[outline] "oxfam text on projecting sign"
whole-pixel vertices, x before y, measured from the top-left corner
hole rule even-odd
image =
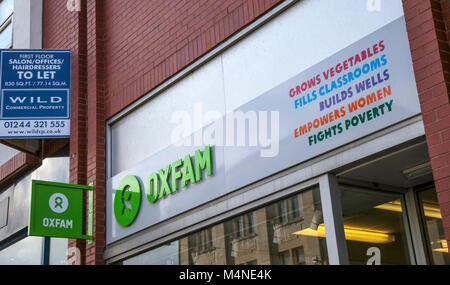
[[[29,220],[28,235],[33,236],[62,237],[66,238],[89,239],[89,236],[83,234],[83,191],[92,191],[93,186],[76,185],[44,181],[33,180],[32,185],[31,200]]]
[[[0,128],[0,138],[18,139],[23,138],[64,138],[70,136],[70,79],[71,75],[70,50],[0,50]]]

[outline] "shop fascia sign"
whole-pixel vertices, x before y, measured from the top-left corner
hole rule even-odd
[[[212,161],[211,148],[209,145],[204,148],[203,154],[201,150],[195,150],[194,161],[188,153],[183,159],[179,159],[169,164],[164,168],[150,174],[146,180],[146,191],[147,201],[153,204],[166,197],[173,195],[179,190],[188,186],[188,184],[196,184],[202,180],[202,171],[205,170],[207,176],[212,176]],[[127,175],[120,182],[115,193],[114,202],[114,215],[118,224],[124,227],[129,226],[134,221],[138,214],[141,203],[142,189],[140,179],[134,175]]]
[[[215,135],[213,152],[220,154],[213,160],[215,169],[221,169],[220,173],[215,173],[214,178],[196,186],[197,196],[187,195],[184,191],[178,194],[184,198],[175,204],[166,200],[149,208],[147,204],[140,207],[144,217],[138,217],[132,226],[125,228],[116,226],[112,211],[107,211],[107,242],[111,243],[144,229],[237,190],[279,172],[334,150],[411,118],[420,114],[420,107],[404,17],[402,16],[287,80],[240,106],[235,112],[250,114],[256,110],[279,112],[278,124],[278,154],[270,158],[261,156],[260,148],[256,148],[250,145],[236,146],[221,143]],[[132,168],[115,175],[108,180],[108,204],[112,206],[114,198],[114,192],[122,178],[127,174],[149,175],[145,170],[150,165],[153,169],[161,157],[169,157],[175,161],[174,153],[179,153],[179,146],[172,145],[144,160]],[[197,134],[205,135],[219,132],[219,128],[211,130],[211,126],[221,125],[228,131],[226,124],[228,117],[224,117],[194,134],[194,143]],[[264,130],[264,123],[254,121],[259,130],[259,136]],[[235,127],[230,136],[240,137]],[[265,167],[254,167],[261,164]]]
[[[28,236],[58,237],[63,238],[86,239],[92,241],[93,202],[93,184],[88,186],[33,180],[32,183],[30,212],[29,217]],[[89,210],[88,217],[88,235],[83,234],[83,226],[84,222],[83,215],[83,194],[88,191]]]

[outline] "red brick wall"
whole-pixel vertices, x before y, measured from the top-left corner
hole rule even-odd
[[[66,7],[66,1],[56,0],[43,0],[43,49],[72,49],[71,57],[72,73],[71,82],[71,128],[70,151],[70,183],[86,185],[87,181],[87,158],[87,104],[86,100],[87,96],[86,57],[86,8],[82,9],[82,12],[69,12]],[[71,240],[68,247],[79,247],[81,254],[80,260],[83,264],[85,261],[85,242],[80,240]],[[76,260],[76,256],[69,260]],[[83,0],[81,5],[86,6]]]
[[[211,0],[138,0],[132,1],[108,0],[105,9],[105,26],[106,36],[105,40],[106,70],[106,119],[110,117],[172,76],[249,23],[276,5],[281,0],[227,0],[223,1]]]
[[[87,0],[87,39],[88,89],[87,100],[88,106],[87,110],[88,114],[88,136],[87,140],[88,144],[87,155],[87,180],[94,183],[94,218],[93,233],[94,239],[92,245],[87,245],[86,258],[86,264],[91,265],[99,265],[104,264],[104,252],[106,244],[106,197],[105,193],[106,185],[105,170],[106,128],[105,121],[104,96],[105,84],[104,79],[105,69],[104,38],[105,40],[104,27],[104,8],[110,0]]]
[[[441,0],[440,3],[441,3],[442,15],[444,24],[446,28],[446,31],[447,39],[450,39],[450,1],[445,0]]]
[[[450,33],[450,0],[403,0],[404,9],[414,68],[428,147],[440,206],[447,240],[450,241],[450,114],[449,95],[450,87],[449,44],[448,40]]]

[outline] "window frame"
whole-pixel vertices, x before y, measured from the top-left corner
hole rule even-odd
[[[421,201],[420,196],[421,193],[436,187],[435,183],[431,182],[414,188],[412,192],[413,197],[412,198],[416,208],[415,214],[417,215],[418,223],[419,223],[420,233],[415,233],[420,236],[421,240],[424,254],[425,254],[426,264],[429,265],[435,265],[432,249],[430,245],[430,239],[427,227],[423,205],[423,201]]]

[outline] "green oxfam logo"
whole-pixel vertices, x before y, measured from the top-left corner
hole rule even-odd
[[[195,151],[194,160],[188,154],[183,159],[179,159],[156,172],[150,174],[147,179],[146,195],[149,203],[155,203],[159,200],[174,194],[181,188],[185,188],[190,184],[195,184],[202,180],[202,170],[205,170],[207,176],[212,176],[212,167],[211,150],[210,146],[206,146],[203,153],[199,150]],[[139,211],[141,200],[141,185],[138,178],[133,175],[128,175],[122,179],[115,193],[114,202],[114,215],[118,224],[124,227],[129,226],[135,219]]]
[[[141,199],[141,188],[139,180],[134,175],[129,175],[122,179],[119,185],[115,194],[114,203],[114,213],[116,220],[118,224],[125,227],[130,225],[135,219],[138,213],[140,205]]]

